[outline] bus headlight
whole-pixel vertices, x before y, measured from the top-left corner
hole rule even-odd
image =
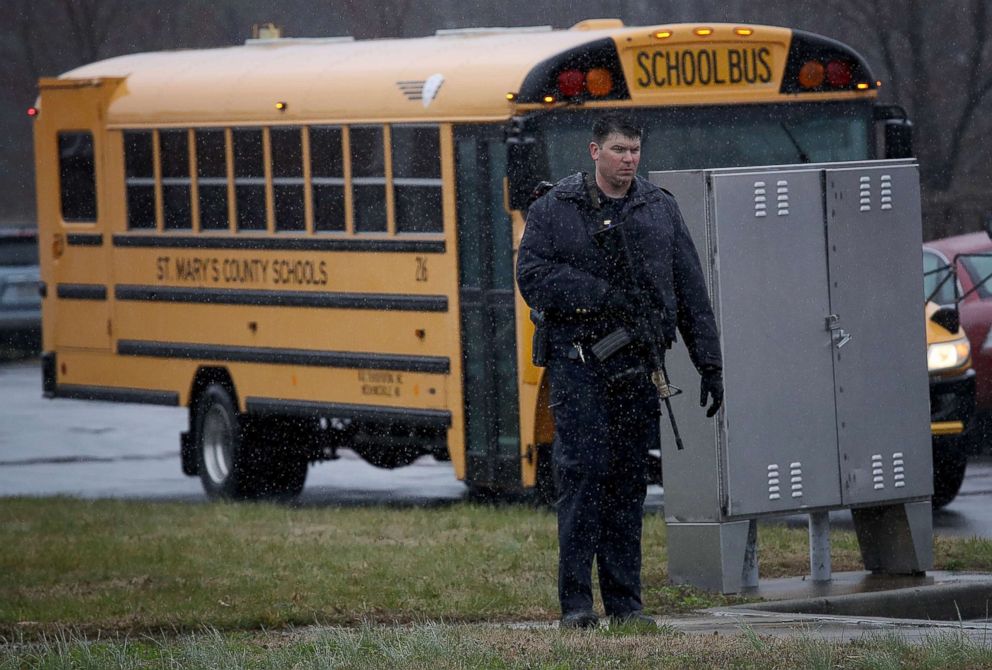
[[[970,344],[966,338],[961,338],[956,340],[931,344],[928,347],[928,371],[932,372],[948,370],[960,367],[966,364],[970,357]]]

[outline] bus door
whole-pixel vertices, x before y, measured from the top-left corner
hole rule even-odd
[[[489,126],[464,127],[456,128],[457,217],[463,370],[466,437],[466,481],[472,485],[501,490],[519,487],[521,476],[516,348],[514,276],[511,220],[504,208],[503,191],[506,157],[501,128]]]
[[[36,155],[48,158],[38,161],[38,213],[42,274],[46,295],[44,315],[44,350],[62,349],[109,350],[112,335],[109,302],[111,291],[111,238],[108,224],[110,207],[99,186],[107,181],[103,176],[106,133],[102,130],[101,113],[117,80],[78,81],[49,79],[41,82],[41,105],[35,128]]]

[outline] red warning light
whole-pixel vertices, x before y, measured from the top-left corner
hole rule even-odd
[[[39,112],[38,108],[32,106],[27,109],[27,115],[30,117],[34,117],[38,116]]]
[[[852,80],[852,69],[851,64],[847,62],[834,60],[829,62],[826,67],[826,78],[828,83],[832,86],[838,88],[843,88],[849,86]]]
[[[560,72],[557,78],[557,86],[560,93],[565,97],[574,97],[580,95],[585,90],[585,77],[584,73],[576,69],[571,69]]]

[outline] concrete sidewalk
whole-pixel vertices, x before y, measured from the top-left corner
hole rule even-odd
[[[992,645],[992,574],[933,571],[923,576],[884,576],[863,572],[834,573],[831,582],[817,584],[805,577],[762,580],[758,588],[746,591],[743,595],[760,598],[761,602],[703,610],[690,615],[657,617],[658,623],[687,634],[704,635],[738,635],[748,628],[759,636],[805,637],[842,642],[878,635],[897,635],[909,641],[920,641],[932,636],[963,635],[978,644]],[[522,628],[554,628],[558,624],[533,622],[513,625]]]
[[[665,618],[662,622],[686,633],[707,634],[738,634],[745,626],[760,635],[789,636],[805,635],[823,639],[843,641],[875,634],[895,634],[909,640],[919,640],[930,636],[947,634],[964,635],[976,642],[992,644],[992,627],[989,616],[992,611],[992,575],[985,573],[962,573],[932,571],[923,576],[890,576],[859,572],[834,573],[830,582],[816,583],[805,577],[761,580],[758,588],[746,591],[744,595],[761,598],[763,602],[705,610],[692,616]]]

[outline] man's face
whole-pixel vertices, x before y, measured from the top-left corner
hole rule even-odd
[[[590,152],[592,159],[596,164],[596,170],[597,176],[615,189],[626,189],[632,181],[636,173],[640,158],[640,142],[638,138],[627,137],[619,133],[611,133],[600,145],[595,142],[590,143]]]

